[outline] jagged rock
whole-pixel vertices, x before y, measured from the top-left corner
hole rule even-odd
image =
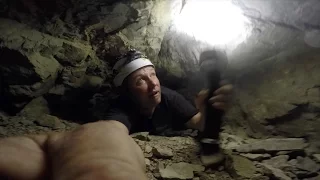
[[[48,103],[45,98],[44,99],[41,95],[40,97],[34,99],[27,104],[20,112],[17,117],[22,117],[24,118],[19,118],[19,122],[24,124],[27,125],[33,124],[34,121],[37,125],[54,129],[61,129],[65,128],[65,126],[60,120],[60,119],[55,116],[53,116],[49,115],[50,111],[49,106],[48,108]],[[26,120],[23,119],[27,118],[26,119]]]
[[[314,173],[319,171],[320,169],[320,165],[318,164],[308,157],[303,158],[303,157],[298,156],[296,160],[292,160],[288,162],[293,166],[295,166],[297,169],[306,171]]]
[[[147,145],[145,147],[145,153],[151,153],[153,148],[151,146]]]
[[[226,160],[226,168],[229,173],[235,178],[252,178],[256,176],[257,170],[255,166],[252,161],[248,160],[248,159],[241,156],[235,155],[229,155]]]
[[[151,166],[151,161],[147,158],[145,158],[145,163],[147,167],[150,166]]]
[[[34,99],[29,102],[19,113],[20,116],[35,117],[36,117],[42,114],[48,114],[50,113],[50,109],[49,109],[47,100],[41,96],[39,97]]]
[[[7,120],[8,119],[8,115],[4,112],[3,113],[0,109],[0,120]]]
[[[54,116],[49,115],[45,114],[44,114],[40,116],[35,120],[35,123],[41,126],[48,127],[54,129],[61,129],[65,128],[65,126],[60,120],[60,119]]]
[[[160,158],[169,158],[173,157],[173,153],[171,149],[166,147],[160,146],[155,146],[154,148],[153,146],[152,153],[153,153],[155,157]]]
[[[3,82],[7,85],[4,92],[8,102],[6,103],[12,103],[13,106],[21,108],[29,100],[33,98],[38,97],[48,92],[54,85],[61,67],[59,63],[72,66],[84,65],[84,61],[91,53],[94,57],[91,46],[85,45],[77,42],[73,42],[53,37],[31,29],[27,26],[12,20],[0,18],[0,26],[1,56],[2,62],[0,66],[1,73],[3,77]]]
[[[239,152],[258,152],[256,153],[262,152],[266,152],[285,151],[302,151],[308,145],[303,138],[287,138],[283,139],[271,138],[270,139],[262,140],[257,141],[250,144],[245,144],[238,147],[235,149]]]
[[[241,138],[241,137],[226,133],[222,132],[221,134],[220,132],[220,139],[221,147],[224,149],[237,149],[235,148],[241,145],[245,142],[243,138]]]
[[[245,157],[251,160],[258,161],[259,161],[270,158],[272,156],[269,154],[254,154],[248,153],[250,154],[245,154],[241,153],[240,155]]]
[[[266,164],[262,164],[264,163],[260,164],[268,170],[270,170],[274,177],[275,177],[279,180],[292,180],[292,178],[291,178],[285,174],[282,170],[275,168],[273,166]]]
[[[188,179],[192,179],[194,176],[194,172],[200,172],[205,170],[204,166],[192,164],[181,162],[179,163],[174,163],[170,165],[167,165],[164,169],[163,165],[159,165],[159,171],[162,178],[167,179],[179,179],[183,180]]]
[[[275,168],[283,169],[289,167],[290,167],[292,166],[288,163],[289,157],[288,155],[279,155],[281,156],[277,156],[272,158],[271,159],[262,161],[262,163],[269,165]]]
[[[320,154],[313,154],[314,159],[318,162],[320,163]]]
[[[287,155],[293,152],[291,151],[280,151],[275,154],[277,155]]]
[[[10,123],[9,122],[7,119],[6,119],[0,119],[0,126],[4,126]]]
[[[148,139],[149,132],[137,132],[139,133],[134,133],[130,135],[131,137],[142,141],[150,141],[149,137]]]
[[[234,108],[240,112],[229,117],[231,123],[237,130],[239,125],[244,127],[243,129],[251,136],[257,138],[262,138],[274,136],[289,137],[305,137],[308,133],[308,144],[319,142],[319,137],[318,133],[319,121],[316,119],[306,121],[304,114],[316,109],[318,109],[305,104],[314,104],[319,101],[319,96],[316,96],[317,85],[320,80],[318,74],[319,70],[319,51],[308,52],[295,55],[291,50],[290,52],[275,56],[256,64],[255,68],[249,68],[236,71],[242,74],[237,78],[235,87],[237,87],[236,93],[237,104],[234,104]],[[307,61],[311,69],[300,66],[301,61]],[[276,107],[281,107],[277,110],[273,109]],[[314,116],[308,115],[308,119]],[[271,91],[269,87],[273,87]],[[310,72],[307,74],[304,72]]]
[[[1,33],[0,37],[3,41],[3,45],[11,49],[15,49],[26,53],[31,52],[39,52],[39,55],[48,56],[52,55],[61,63],[76,66],[82,63],[87,57],[92,50],[91,46],[85,45],[77,42],[73,42],[62,39],[56,38],[40,32],[31,29],[27,26],[11,20],[7,19],[0,19],[1,23]]]
[[[7,132],[5,128],[1,126],[0,127],[0,138],[3,137],[5,137],[7,134]]]
[[[9,123],[8,120],[9,119],[7,115],[3,112],[0,111],[0,126],[3,126]]]

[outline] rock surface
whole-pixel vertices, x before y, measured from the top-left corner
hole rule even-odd
[[[320,164],[320,154],[314,154],[313,156],[315,160],[319,162]]]
[[[240,155],[245,157],[251,160],[255,161],[259,161],[270,158],[272,156],[269,154],[253,154],[247,153],[249,154],[242,154],[244,153],[240,154]]]
[[[265,168],[271,171],[274,176],[275,177],[280,180],[292,180],[292,178],[286,175],[282,170],[278,169],[266,164],[262,164]]]
[[[269,138],[271,139],[261,140],[257,141],[250,144],[246,144],[239,146],[236,150],[239,152],[265,152],[284,151],[288,150],[299,151],[304,150],[305,147],[307,147],[307,144],[304,139],[300,138],[289,138],[283,139]]]
[[[165,147],[157,146],[152,149],[152,153],[156,156],[154,157],[163,158],[171,158],[173,155],[173,153],[171,149]]]
[[[161,177],[165,179],[182,179],[182,180],[186,179],[190,179],[194,177],[193,171],[194,172],[199,172],[204,171],[205,168],[204,167],[200,165],[196,165],[182,162],[180,163],[175,163],[171,165],[169,165],[164,168],[161,167],[159,168]]]
[[[131,138],[132,137],[136,139],[138,139],[142,141],[147,141],[151,140],[148,138],[149,132],[141,132],[137,133],[131,134]]]
[[[231,174],[234,178],[246,178],[251,179],[249,178],[254,178],[257,172],[257,170],[253,162],[241,156],[235,155],[231,155],[226,161],[226,167]]]

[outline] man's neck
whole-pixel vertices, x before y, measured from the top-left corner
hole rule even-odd
[[[143,115],[149,118],[151,118],[153,114],[156,107],[153,107],[149,108],[141,108],[140,111]]]

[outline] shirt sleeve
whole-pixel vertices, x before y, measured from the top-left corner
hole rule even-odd
[[[192,117],[198,113],[198,110],[183,96],[175,91],[171,90],[168,89],[168,102],[171,110],[174,117],[174,121],[181,125],[183,125],[189,121]]]
[[[114,107],[114,108],[109,109],[108,113],[107,114],[104,119],[105,120],[114,120],[120,122],[125,125],[128,129],[128,130],[130,133],[131,125],[128,114],[124,111],[119,108]]]

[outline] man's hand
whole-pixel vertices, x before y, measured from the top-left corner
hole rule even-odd
[[[208,90],[204,90],[200,91],[198,95],[195,100],[196,107],[200,110],[204,109],[206,106],[205,98],[206,100],[208,96],[212,96],[211,97],[209,100],[210,104],[212,104],[212,107],[225,111],[230,107],[233,90],[233,85],[228,83],[226,80],[224,80],[220,82],[220,86],[222,86],[218,89],[211,95],[207,94],[210,92]]]
[[[102,121],[84,125],[71,132],[57,133],[46,135],[23,137],[16,137],[0,139],[0,178],[7,177],[8,179],[29,180],[45,179],[62,180],[76,179],[81,180],[90,179],[113,180],[118,180],[137,179],[146,180],[144,159],[143,154],[140,148],[128,134],[126,127],[121,123],[114,121]]]
[[[212,107],[225,111],[230,107],[232,94],[233,92],[233,86],[226,81],[225,80],[220,82],[221,87],[214,92],[211,96],[212,96],[209,100],[210,104],[211,103]],[[197,129],[203,132],[205,124],[204,116],[206,109],[206,105],[207,103],[205,101],[209,95],[209,91],[207,90],[201,90],[195,99],[195,104],[199,112],[190,119],[185,125],[189,128]]]

